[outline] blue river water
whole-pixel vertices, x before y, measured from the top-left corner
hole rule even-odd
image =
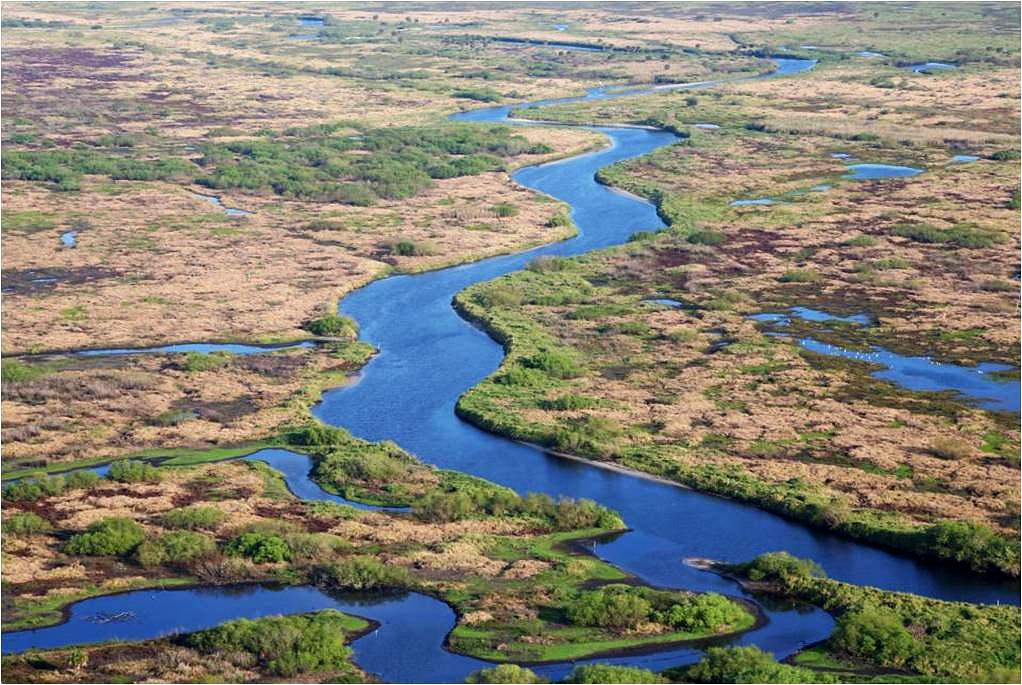
[[[620,512],[632,531],[592,546],[592,552],[653,584],[735,594],[739,589],[729,580],[686,566],[683,559],[700,556],[737,562],[779,548],[818,561],[833,578],[960,601],[1018,603],[1018,582],[901,556],[797,524],[751,506],[691,491],[657,480],[558,456],[481,431],[454,414],[457,398],[495,370],[503,357],[501,346],[453,312],[451,298],[466,287],[522,268],[540,255],[574,255],[624,242],[636,231],[663,228],[652,204],[595,183],[594,173],[606,165],[646,154],[676,140],[671,133],[638,128],[598,127],[610,142],[609,147],[561,161],[522,169],[513,174],[517,182],[567,202],[580,233],[576,238],[524,252],[414,276],[404,275],[377,281],[345,297],[339,309],[361,323],[361,336],[381,350],[365,368],[358,383],[326,393],[314,412],[319,418],[369,440],[393,440],[428,463],[477,475],[522,492],[589,498]],[[265,588],[144,591],[87,600],[73,606],[70,621],[58,627],[4,634],[4,651],[103,639],[87,616],[129,614],[124,631],[109,637],[136,639],[211,626],[231,618],[300,612],[333,606],[380,621],[381,629],[354,642],[356,662],[386,680],[400,682],[458,682],[483,662],[447,653],[441,643],[455,621],[450,607],[417,594],[363,601],[357,607],[309,587],[274,590]],[[816,609],[765,606],[766,625],[735,640],[741,644],[755,644],[782,657],[831,633],[833,619]],[[699,651],[691,647],[598,660],[658,669],[699,659]],[[499,123],[508,121],[510,106],[463,112],[457,120]],[[809,60],[780,60],[777,75],[795,74],[816,64]],[[302,467],[277,463],[275,468],[292,468],[289,486],[298,494]],[[538,666],[547,677],[563,677],[571,664]],[[595,91],[584,97],[597,99],[650,90],[610,93]],[[708,87],[703,83],[675,87]]]
[[[851,350],[809,338],[800,338],[797,342],[802,347],[813,352],[881,365],[886,368],[870,374],[875,378],[886,380],[913,391],[954,391],[983,408],[996,411],[1019,412],[1022,389],[1018,380],[1000,380],[990,374],[999,371],[1007,371],[1014,368],[1006,364],[986,362],[970,367],[938,362],[928,357],[917,357],[900,355],[878,346],[872,346],[869,352]],[[804,307],[792,307],[788,313],[762,313],[748,317],[753,320],[781,327],[789,325],[791,316],[816,322],[838,321],[863,325],[872,325],[872,316],[863,313],[844,317]]]
[[[451,299],[467,286],[518,270],[539,255],[573,255],[624,242],[633,232],[664,227],[651,204],[600,185],[594,178],[595,171],[608,164],[646,154],[675,140],[669,133],[644,129],[603,127],[595,129],[610,137],[610,147],[562,161],[523,169],[514,174],[515,181],[569,203],[580,236],[522,254],[505,256],[431,273],[398,276],[375,282],[345,297],[339,309],[359,321],[363,337],[381,351],[364,369],[357,384],[326,393],[315,413],[319,419],[370,440],[391,439],[429,463],[477,475],[525,493],[535,491],[553,496],[587,497],[619,511],[634,531],[597,548],[599,555],[655,584],[711,590],[726,589],[729,583],[679,563],[686,557],[706,557],[736,561],[779,548],[818,561],[833,578],[943,598],[985,602],[1018,602],[1018,583],[904,557],[797,524],[753,507],[548,454],[541,449],[493,436],[457,418],[454,411],[457,398],[495,370],[504,356],[501,346],[459,317],[450,306]],[[506,122],[511,106],[469,111],[454,117],[461,121]],[[789,60],[782,63],[781,74],[811,68],[814,62]]]

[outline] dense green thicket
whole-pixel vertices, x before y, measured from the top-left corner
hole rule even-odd
[[[823,608],[838,617],[838,624],[828,644],[830,652],[853,659],[868,667],[903,669],[929,677],[977,682],[1017,682],[1020,657],[1020,616],[1018,607],[947,602],[914,595],[852,585],[819,577],[814,574],[811,562],[793,563],[790,556],[773,553],[732,568],[741,571],[763,570],[781,593]]]
[[[354,668],[349,664],[350,650],[345,644],[347,633],[364,628],[365,622],[331,609],[309,615],[285,616],[233,621],[209,630],[193,633],[182,638],[185,644],[206,654],[235,655],[247,655],[246,661],[254,661],[261,668],[276,676],[289,677],[304,673],[328,671],[353,672]]]
[[[432,127],[399,127],[364,130],[358,135],[332,136],[341,126],[318,127],[260,139],[203,145],[203,165],[212,170],[197,181],[211,188],[258,190],[291,197],[367,205],[378,199],[402,199],[415,195],[431,185],[433,180],[504,170],[502,157],[545,152],[548,148],[534,145],[504,126],[486,127],[446,124]]]
[[[292,560],[294,551],[282,535],[252,531],[240,534],[228,541],[225,550],[229,555],[248,558],[257,563],[277,563]]]
[[[358,324],[350,317],[334,314],[327,314],[301,324],[304,329],[317,336],[354,338],[358,337]]]
[[[810,559],[802,559],[793,556],[786,552],[774,552],[760,555],[751,561],[735,565],[731,569],[753,581],[786,582],[800,578],[825,577],[825,573],[817,563]]]
[[[127,483],[131,483],[146,482],[150,483],[159,482],[161,475],[158,468],[145,462],[129,460],[120,460],[111,464],[107,477],[111,480]]]
[[[425,521],[446,522],[469,518],[518,516],[528,518],[553,530],[574,530],[594,528],[619,529],[624,525],[617,514],[589,500],[560,499],[556,501],[544,494],[533,494],[523,497],[513,491],[474,477],[450,471],[437,471],[424,465],[395,444],[389,442],[371,443],[354,438],[346,431],[318,424],[312,424],[287,436],[289,441],[315,453],[312,478],[331,491],[339,492],[345,498],[393,506],[411,506],[415,516]],[[405,484],[418,480],[418,491]]]
[[[440,126],[398,127],[360,130],[356,125],[330,124],[266,134],[261,137],[237,141],[203,143],[200,167],[181,157],[144,160],[134,147],[134,141],[115,138],[97,141],[98,149],[81,146],[69,150],[5,151],[2,156],[2,178],[52,183],[57,190],[79,190],[84,175],[100,175],[116,180],[153,180],[192,181],[213,189],[242,189],[312,200],[337,202],[366,206],[380,199],[396,200],[411,197],[431,186],[434,180],[505,170],[504,158],[524,154],[543,154],[552,151],[547,145],[530,143],[525,137],[514,133],[511,127],[446,124]],[[344,128],[349,135],[338,135]]]
[[[695,665],[674,669],[669,673],[685,682],[706,683],[830,683],[835,681],[829,674],[808,669],[778,663],[771,654],[753,646],[746,647],[712,647],[707,650],[704,657]]]
[[[31,512],[16,512],[3,521],[2,529],[4,534],[17,536],[34,535],[49,532],[52,528],[49,522],[36,514]]]
[[[35,501],[44,497],[55,496],[69,490],[90,488],[101,479],[96,473],[90,471],[82,470],[63,475],[53,475],[22,479],[3,487],[3,499],[9,501]]]
[[[27,151],[4,151],[2,155],[2,178],[53,183],[58,190],[72,191],[80,189],[82,177],[86,175],[103,175],[115,180],[189,180],[194,178],[199,169],[189,161],[179,158],[148,160],[131,158],[104,151],[88,149]]]
[[[153,567],[161,565],[184,565],[194,561],[212,556],[217,549],[215,540],[207,535],[185,530],[166,532],[155,539],[147,539],[138,546],[136,554],[140,564],[146,567]]]
[[[70,554],[88,556],[118,556],[130,554],[146,539],[145,529],[133,520],[120,517],[111,517],[95,522],[88,527],[86,532],[77,534],[71,537],[65,547],[65,551]]]
[[[676,592],[660,591],[646,587],[622,585],[610,585],[583,594],[568,607],[567,616],[572,622],[579,625],[603,628],[619,632],[635,629],[641,624],[651,622],[667,627],[674,631],[693,633],[716,633],[734,626],[748,619],[748,612],[736,603],[718,594],[710,593],[682,595]]]
[[[204,529],[213,529],[227,517],[221,510],[213,507],[196,505],[172,510],[163,515],[162,522],[165,527],[189,530]]]

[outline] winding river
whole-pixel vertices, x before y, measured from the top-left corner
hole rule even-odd
[[[495,370],[504,356],[500,345],[459,317],[450,305],[455,294],[469,286],[522,268],[539,255],[570,256],[622,243],[637,231],[663,228],[652,204],[596,183],[594,173],[609,164],[647,154],[676,140],[672,133],[632,127],[595,127],[611,141],[607,148],[552,163],[521,169],[514,174],[515,181],[568,203],[581,234],[569,240],[529,251],[414,276],[397,276],[374,282],[344,298],[339,309],[359,321],[362,337],[381,351],[363,370],[358,383],[326,393],[314,412],[318,418],[368,440],[393,440],[428,463],[477,475],[519,491],[592,499],[619,512],[632,530],[592,549],[601,557],[653,584],[736,594],[733,582],[682,564],[688,556],[738,561],[779,548],[818,561],[833,578],[952,600],[1018,603],[1018,583],[905,557],[798,524],[753,507],[688,490],[656,480],[558,456],[481,431],[455,417],[456,399]],[[91,616],[133,612],[113,638],[138,639],[215,625],[227,619],[335,607],[378,620],[381,628],[353,643],[357,662],[367,670],[394,682],[458,682],[483,662],[445,652],[442,641],[456,620],[449,606],[415,593],[398,597],[354,598],[350,595],[331,596],[312,588],[248,588],[243,590],[207,589],[143,591],[86,600],[72,607],[70,621],[57,627],[4,634],[4,651],[101,639],[82,627]],[[821,610],[764,605],[767,625],[733,640],[740,644],[755,644],[782,657],[829,634],[834,621]],[[691,647],[598,660],[658,669],[699,659],[699,650]],[[452,118],[483,123],[528,123],[509,120],[510,106],[468,111]],[[288,484],[298,496],[310,497],[307,466],[289,464]],[[776,75],[796,74],[816,64],[807,60],[779,60]],[[650,91],[595,91],[583,97],[546,102],[598,99]],[[548,677],[561,678],[573,665],[555,664],[536,668]],[[279,469],[288,459],[276,454]]]

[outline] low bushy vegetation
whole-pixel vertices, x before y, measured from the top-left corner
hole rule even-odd
[[[775,588],[781,593],[818,606],[837,616],[838,624],[826,647],[831,653],[848,658],[866,668],[900,669],[932,678],[988,682],[1016,681],[1020,656],[1019,609],[1015,607],[946,602],[915,595],[852,585],[820,577],[812,562],[799,560],[782,553],[771,553],[732,568],[775,581]]]
[[[569,619],[575,624],[603,628],[617,632],[633,630],[643,624],[650,622],[664,626],[673,631],[701,634],[720,632],[746,621],[749,615],[740,605],[720,595],[712,593],[680,595],[674,592],[660,591],[645,587],[622,585],[610,585],[582,595],[569,606],[567,613]]]
[[[143,482],[152,483],[159,482],[161,475],[159,469],[151,464],[140,461],[126,460],[120,460],[112,463],[108,472],[108,478],[117,482],[130,483],[139,483]]]
[[[147,539],[138,546],[136,553],[139,563],[145,567],[153,567],[163,565],[178,566],[187,565],[200,559],[213,556],[217,550],[215,540],[207,535],[185,530],[167,532],[154,539]]]
[[[601,683],[650,683],[657,684],[670,682],[664,677],[649,670],[633,667],[620,666],[605,664],[589,664],[575,667],[564,682],[569,683],[590,683],[594,684]]]
[[[899,224],[888,229],[891,234],[906,238],[917,243],[948,245],[961,248],[987,248],[1005,241],[1006,237],[1003,233],[987,229],[968,223],[960,223],[945,229],[938,228],[928,224],[920,223],[916,224]]]
[[[411,583],[410,575],[404,567],[385,564],[376,558],[368,556],[355,556],[333,562],[315,569],[312,574],[313,578],[318,585],[331,589],[358,590],[376,590],[408,587]]]
[[[778,663],[772,655],[754,646],[746,647],[709,647],[703,658],[695,665],[672,670],[670,675],[678,675],[683,682],[706,683],[828,683],[837,682],[828,673]]]
[[[172,510],[163,515],[162,522],[164,526],[170,528],[187,530],[212,529],[219,525],[225,518],[226,514],[215,507],[196,505]]]
[[[196,181],[213,189],[241,189],[271,192],[284,196],[361,205],[371,204],[378,199],[398,200],[413,196],[431,186],[433,180],[504,170],[503,157],[542,152],[545,148],[540,148],[503,126],[486,127],[446,124],[432,127],[394,127],[361,130],[358,135],[337,135],[342,125],[323,126],[268,135],[260,139],[204,145],[202,165],[211,170]]]
[[[327,314],[303,323],[303,328],[314,335],[325,337],[333,337],[354,338],[358,337],[358,327],[354,320],[346,316],[335,314]]]
[[[63,475],[53,475],[22,479],[3,487],[3,499],[14,502],[29,502],[38,500],[42,498],[59,495],[67,490],[82,489],[90,488],[101,480],[97,474],[86,470],[82,470]]]
[[[754,581],[780,582],[785,583],[798,579],[816,577],[821,578],[825,577],[823,569],[815,562],[810,559],[802,559],[793,556],[786,552],[774,552],[760,555],[752,560],[732,567],[734,571]]]
[[[110,517],[98,521],[90,525],[86,531],[72,536],[65,547],[65,551],[70,554],[84,556],[123,556],[134,552],[146,538],[145,530],[135,521],[121,517]]]
[[[549,680],[538,675],[530,669],[514,664],[501,664],[493,667],[481,669],[469,674],[464,681],[471,684],[526,684],[549,683]]]
[[[291,547],[282,535],[253,531],[242,533],[229,540],[225,548],[226,554],[248,558],[257,563],[277,563],[289,561],[293,558],[293,552]]]
[[[229,622],[215,628],[190,634],[181,639],[186,645],[209,655],[224,655],[228,658],[240,658],[243,665],[255,664],[272,675],[287,678],[301,674],[328,671],[354,672],[349,660],[351,652],[345,643],[349,633],[363,629],[365,622],[333,610],[326,610],[309,615],[271,617],[255,620],[240,620]]]
[[[66,191],[80,190],[83,176],[90,175],[106,176],[114,180],[175,180],[182,181],[194,178],[198,169],[193,163],[181,158],[155,159],[139,159],[113,154],[107,151],[82,148],[71,150],[23,151],[4,151],[2,157],[2,173],[4,178],[51,183],[57,190]]]
[[[230,362],[231,354],[223,352],[203,353],[197,352],[189,352],[185,354],[182,366],[183,370],[190,373],[195,373],[214,370],[224,367]]]
[[[3,521],[2,529],[5,535],[24,536],[42,534],[49,532],[52,528],[51,524],[45,519],[32,512],[16,512]]]

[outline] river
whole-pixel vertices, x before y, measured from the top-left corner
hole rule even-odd
[[[362,337],[380,350],[352,385],[327,392],[314,412],[318,418],[368,440],[393,440],[428,463],[473,474],[524,493],[543,492],[555,497],[589,498],[620,512],[632,531],[592,548],[599,556],[655,585],[736,594],[735,583],[682,564],[687,556],[743,561],[765,551],[783,550],[815,560],[835,579],[952,600],[1018,603],[1018,582],[901,556],[781,518],[757,508],[647,478],[549,454],[540,449],[488,434],[457,418],[453,410],[459,396],[497,369],[504,355],[500,345],[458,316],[451,306],[452,297],[466,287],[522,268],[540,255],[572,256],[625,242],[636,231],[664,228],[652,204],[596,183],[595,171],[614,162],[645,155],[678,139],[672,133],[632,127],[594,127],[608,138],[608,147],[556,162],[524,168],[514,173],[514,181],[568,203],[580,234],[572,239],[519,254],[497,257],[425,274],[395,276],[371,283],[342,300],[339,310],[359,321]],[[354,643],[356,659],[364,668],[394,682],[457,682],[484,663],[444,651],[443,639],[454,623],[453,611],[438,601],[416,594],[367,600],[329,596],[312,588],[233,590],[213,589],[144,591],[87,600],[72,607],[70,621],[61,626],[4,635],[5,653],[37,644],[68,644],[93,634],[74,626],[92,616],[127,611],[139,620],[115,636],[122,639],[145,639],[177,630],[194,630],[233,618],[306,611],[334,606],[381,621],[380,629]],[[733,640],[739,644],[755,644],[782,657],[829,635],[834,621],[816,609],[764,606],[767,625]],[[636,665],[656,669],[698,660],[700,652],[692,647],[597,661]],[[466,111],[453,119],[485,123],[529,123],[509,120],[511,106]],[[809,60],[780,60],[776,75],[796,74],[816,64]],[[650,92],[646,89],[610,93],[597,89],[578,99],[596,99]],[[571,668],[569,663],[536,668],[549,677],[563,677]],[[163,612],[164,603],[185,610]],[[706,82],[673,88],[710,86]]]

